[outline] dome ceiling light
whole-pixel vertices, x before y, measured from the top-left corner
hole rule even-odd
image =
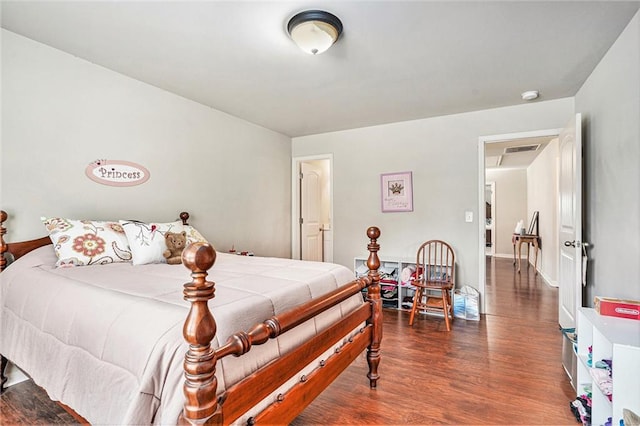
[[[309,10],[298,13],[289,20],[287,28],[289,34],[296,44],[304,51],[310,54],[316,55],[325,51],[340,37],[343,27],[339,18],[329,12],[318,10]]]

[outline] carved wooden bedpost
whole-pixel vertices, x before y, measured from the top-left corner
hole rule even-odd
[[[7,262],[5,258],[5,254],[8,248],[4,240],[4,235],[6,234],[6,230],[3,225],[7,218],[8,217],[6,212],[0,209],[0,272],[4,270]]]
[[[369,270],[368,274],[372,281],[371,285],[368,287],[367,298],[371,305],[372,313],[371,317],[366,322],[372,326],[373,330],[372,340],[367,350],[367,360],[369,367],[369,372],[367,376],[370,379],[370,388],[376,388],[378,377],[378,366],[381,358],[380,351],[380,344],[382,337],[382,330],[383,326],[382,319],[382,302],[380,294],[380,278],[378,270],[380,266],[380,261],[377,253],[380,247],[377,241],[380,235],[380,230],[376,227],[371,227],[367,229],[367,235],[370,239],[368,246],[369,254],[367,265]]]
[[[179,216],[183,224],[183,225],[187,226],[188,225],[188,221],[190,217],[190,214],[187,212],[181,212]]]
[[[7,262],[5,258],[5,254],[8,248],[4,240],[4,235],[6,234],[6,230],[3,225],[7,218],[7,212],[0,210],[0,272],[2,272],[6,266]],[[5,384],[8,380],[8,378],[5,374],[5,370],[9,360],[0,354],[0,394],[3,393]]]
[[[195,243],[188,246],[184,251],[182,255],[183,264],[192,271],[192,282],[184,284],[184,298],[191,303],[190,311],[184,325],[183,332],[185,340],[189,343],[189,348],[185,356],[184,367],[185,373],[184,394],[186,398],[182,415],[180,416],[179,423],[197,425],[206,424],[222,424],[222,414],[216,398],[217,389],[216,368],[216,358],[215,353],[210,344],[216,333],[216,325],[214,317],[208,307],[208,301],[214,297],[215,289],[215,284],[206,280],[208,269],[215,263],[216,253],[212,246],[206,243]]]

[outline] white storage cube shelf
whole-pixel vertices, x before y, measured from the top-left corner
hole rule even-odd
[[[578,396],[585,393],[584,388],[590,386],[592,393],[592,410],[591,421],[592,425],[603,425],[611,416],[613,425],[618,425],[623,416],[623,408],[628,409],[640,415],[640,321],[599,315],[593,308],[579,308],[577,316],[577,355],[578,361],[577,370],[576,391]],[[592,346],[592,364],[594,368],[597,361],[604,359],[612,359],[612,401],[599,389],[597,384],[592,378],[588,361],[588,349]]]
[[[401,271],[405,268],[411,265],[415,265],[415,259],[408,259],[386,258],[380,260],[380,265],[379,272],[385,282],[381,282],[381,295],[384,307],[399,309],[410,310],[410,307],[406,308],[402,306],[402,302],[405,297],[412,298],[415,292],[415,288],[407,283],[402,283],[400,277]],[[357,277],[365,276],[368,272],[368,268],[366,264],[368,257],[356,257],[354,260],[354,271]],[[391,289],[395,289],[395,294]]]

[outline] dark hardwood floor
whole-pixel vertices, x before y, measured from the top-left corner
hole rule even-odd
[[[30,380],[12,386],[5,391],[0,398],[0,425],[38,425],[61,424],[79,424],[74,417],[59,405],[49,399],[45,392]]]
[[[294,421],[293,425],[405,424],[570,425],[577,424],[567,405],[575,396],[561,365],[561,336],[557,323],[557,289],[550,287],[530,268],[517,275],[510,259],[487,259],[486,315],[479,321],[455,320],[451,333],[446,331],[443,319],[419,316],[411,329],[408,325],[408,313],[385,309],[384,318],[383,358],[379,370],[381,377],[376,390],[369,389],[366,377],[367,365],[363,354]],[[29,381],[11,387],[0,399],[0,424],[74,424],[75,420],[59,406],[49,400],[41,389]]]
[[[326,424],[399,424],[514,425],[518,424],[559,425],[572,425],[576,423],[567,404],[576,397],[561,364],[561,347],[562,339],[557,320],[557,289],[548,286],[532,269],[523,269],[521,274],[515,274],[511,259],[487,259],[486,313],[480,322],[455,320],[451,332],[446,332],[443,319],[424,317],[414,323],[413,329],[408,327],[408,312],[384,311],[383,356],[379,371],[381,377],[376,390],[369,390],[366,378],[366,363],[363,356],[348,369],[294,421],[293,425]]]

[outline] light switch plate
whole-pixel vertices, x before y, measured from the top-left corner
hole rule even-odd
[[[466,211],[465,214],[465,221],[468,222],[473,222],[473,212],[471,211]]]

